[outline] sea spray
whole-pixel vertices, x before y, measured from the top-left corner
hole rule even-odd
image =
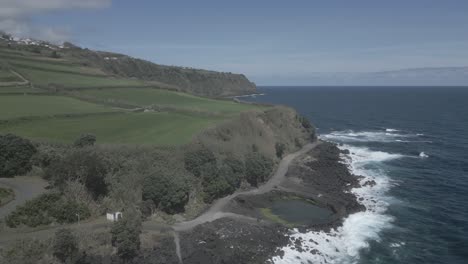
[[[355,175],[362,176],[361,183],[361,187],[352,189],[351,192],[356,195],[358,201],[366,207],[366,211],[355,213],[350,215],[343,221],[343,225],[328,232],[320,231],[311,231],[302,233],[295,229],[291,231],[290,238],[290,244],[282,248],[284,255],[272,258],[272,261],[277,264],[308,263],[357,263],[359,259],[359,252],[363,249],[369,247],[369,241],[379,241],[379,233],[386,228],[390,228],[393,220],[392,217],[386,214],[390,198],[386,196],[386,192],[391,188],[392,182],[382,169],[378,168],[380,163],[387,161],[402,158],[406,156],[399,154],[395,154],[379,151],[374,151],[364,147],[358,147],[350,145],[342,145],[338,148],[349,150],[349,155],[342,155],[343,161],[347,164],[350,171]],[[303,251],[297,251],[293,245],[296,239],[301,239]],[[371,181],[376,184],[363,184]],[[324,136],[325,139],[329,138]]]

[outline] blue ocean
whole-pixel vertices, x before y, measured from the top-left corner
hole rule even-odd
[[[259,87],[259,93],[264,94],[242,99],[253,101],[287,105],[293,107],[312,121],[318,129],[321,139],[338,143],[341,149],[348,149],[351,153],[343,159],[353,173],[375,181],[377,185],[353,189],[354,193],[367,208],[366,212],[356,213],[345,219],[343,226],[328,233],[323,232],[293,233],[293,236],[301,236],[307,241],[319,242],[310,245],[320,253],[298,252],[286,247],[284,259],[275,259],[275,263],[434,263],[468,264],[468,88],[458,87]]]

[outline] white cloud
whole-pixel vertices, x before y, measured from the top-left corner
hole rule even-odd
[[[105,8],[110,6],[112,0],[0,0],[0,30],[20,37],[31,37],[49,41],[55,43],[59,43],[70,39],[71,34],[69,29],[65,27],[55,27],[34,25],[30,22],[29,18],[33,15],[45,13],[52,11],[56,11],[76,9],[90,9]]]

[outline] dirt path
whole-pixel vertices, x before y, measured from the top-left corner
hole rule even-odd
[[[271,191],[275,186],[279,186],[284,179],[289,167],[290,163],[297,157],[309,151],[317,146],[320,142],[314,142],[305,146],[300,150],[294,153],[288,155],[283,158],[279,164],[276,172],[266,183],[262,185],[258,188],[247,191],[237,192],[231,195],[225,197],[218,200],[204,213],[198,217],[190,221],[183,222],[174,224],[173,228],[176,232],[185,231],[189,230],[199,225],[204,223],[213,221],[220,218],[233,216],[233,215],[241,217],[241,216],[230,213],[222,212],[223,209],[231,200],[240,195],[251,195],[262,194]]]
[[[10,72],[20,78],[23,81],[17,82],[0,82],[0,86],[19,86],[28,85],[29,83],[29,81],[23,76],[17,72],[13,70],[10,70]]]
[[[47,182],[42,179],[38,177],[19,176],[14,178],[0,178],[0,186],[4,186],[13,190],[15,194],[15,198],[4,206],[0,207],[0,219],[2,219],[10,213],[19,205],[21,205],[27,201],[45,192],[45,187],[47,186]]]

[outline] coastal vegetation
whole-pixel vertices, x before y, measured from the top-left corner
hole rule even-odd
[[[0,177],[20,177],[24,175],[41,178],[49,185],[40,195],[20,205],[4,219],[4,223],[10,231],[32,228],[48,229],[65,225],[71,228],[57,230],[50,244],[26,245],[18,249],[17,244],[1,253],[7,259],[25,263],[24,253],[41,255],[46,263],[51,263],[49,257],[64,263],[90,259],[82,252],[89,252],[95,247],[127,264],[139,256],[144,245],[141,237],[151,237],[142,231],[144,222],[166,226],[180,219],[192,220],[216,200],[240,190],[254,188],[269,179],[279,160],[286,154],[297,150],[314,137],[315,131],[293,110],[285,107],[267,106],[243,103],[236,100],[202,97],[198,95],[218,96],[248,91],[252,84],[241,75],[154,65],[130,58],[72,47],[62,49],[14,47],[0,45],[1,63],[6,67],[0,81]],[[123,212],[123,218],[111,225],[111,230],[105,229],[103,238],[79,236],[84,229],[73,223],[85,221],[88,226],[99,229],[104,215],[110,212]],[[26,80],[27,84],[3,86],[8,78],[8,71],[18,72],[18,81]],[[142,64],[148,66],[137,71]],[[89,241],[87,247],[83,246],[84,241]]]
[[[7,134],[5,135],[0,135],[0,177],[10,177],[27,173],[32,167],[31,160],[32,156],[37,152],[36,147],[29,140],[16,136],[12,134]]]
[[[13,190],[9,188],[1,188],[0,186],[0,206],[2,206],[6,204],[12,200],[13,200],[15,195]]]

